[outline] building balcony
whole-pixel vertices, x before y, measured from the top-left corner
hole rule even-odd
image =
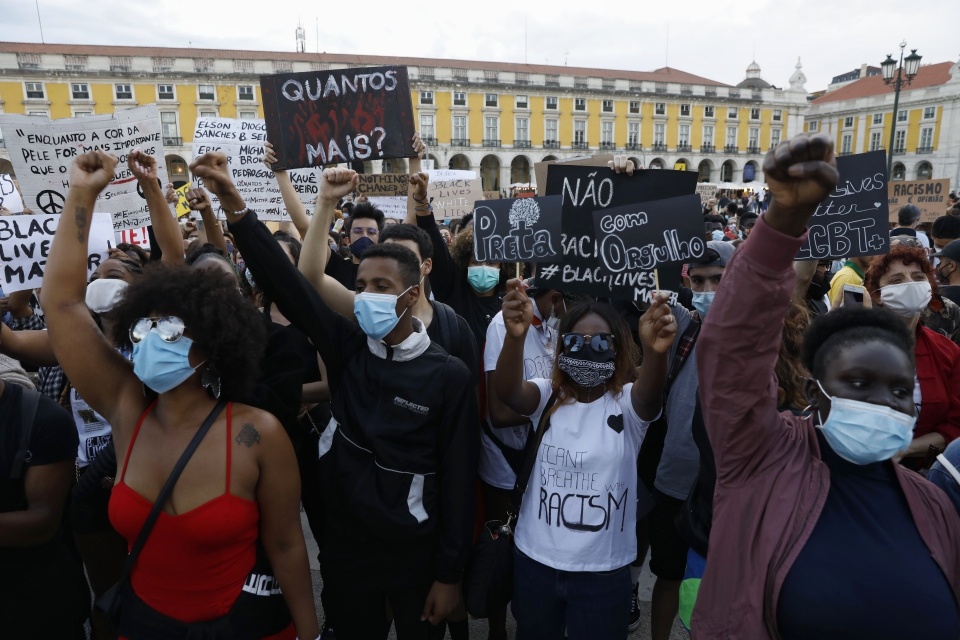
[[[616,148],[616,144],[612,142],[602,142],[600,146],[601,151],[602,150],[613,150]]]
[[[631,151],[639,151],[641,150],[641,146],[640,144],[635,142],[631,142],[626,144],[625,149]]]
[[[700,148],[700,152],[704,154],[710,153],[714,153],[715,152],[714,145],[710,144],[708,145],[701,145]]]
[[[514,148],[525,149],[531,148],[531,141],[527,140],[515,140],[514,144]]]
[[[715,88],[709,88],[709,87],[705,89],[705,96],[708,97],[715,97],[717,96],[717,92]]]
[[[543,148],[554,149],[558,149],[560,146],[558,140],[545,140],[543,143]]]
[[[739,153],[739,149],[737,145],[726,145],[724,148],[724,153],[729,154],[735,155]]]
[[[575,142],[572,144],[572,148],[575,149],[581,150],[588,149],[588,146],[586,142]]]
[[[451,141],[451,146],[458,147],[469,147],[471,143],[470,142],[469,138],[453,138]]]
[[[162,140],[164,146],[173,146],[177,147],[182,146],[182,137],[171,137],[163,136]]]
[[[905,147],[897,147],[893,149],[893,155],[902,155],[906,153]]]
[[[484,139],[482,142],[483,147],[490,148],[498,148],[502,145],[499,139]]]
[[[761,152],[759,144],[750,144],[752,145],[748,145],[747,153],[752,154],[760,154]]]
[[[436,137],[432,136],[421,136],[422,143],[427,146],[436,146],[437,142]]]
[[[652,151],[657,152],[667,152],[667,146],[665,143],[657,142],[652,145]]]
[[[916,153],[919,154],[932,154],[934,150],[935,149],[931,146],[922,146],[924,147],[919,147],[916,149]]]
[[[691,153],[691,145],[687,143],[681,143],[677,145],[676,150],[679,153]]]

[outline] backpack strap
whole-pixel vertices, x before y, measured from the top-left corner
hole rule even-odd
[[[11,471],[11,479],[19,479],[22,475],[24,466],[30,459],[29,445],[36,414],[40,399],[40,394],[33,390],[22,388],[20,403],[20,439],[18,449],[15,455]]]
[[[541,414],[540,420],[533,440],[528,440],[525,458],[522,469],[517,475],[516,483],[511,496],[511,504],[508,510],[508,525],[519,516],[522,499],[537,457],[538,450],[544,436],[550,425],[550,420],[549,416],[550,410],[557,400],[558,394],[557,390],[553,390]]]
[[[434,312],[434,320],[438,323],[442,342],[441,346],[452,356],[460,358],[460,330],[458,318],[456,313],[452,308],[445,304],[437,301],[432,301],[432,305]]]

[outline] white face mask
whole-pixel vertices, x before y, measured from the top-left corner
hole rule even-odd
[[[928,280],[905,283],[885,286],[880,289],[881,300],[884,307],[902,317],[910,319],[920,314],[923,309],[928,305],[932,297],[931,287]]]
[[[85,301],[88,308],[95,313],[105,313],[110,311],[123,299],[128,283],[124,280],[109,278],[100,278],[89,283],[86,288]]]

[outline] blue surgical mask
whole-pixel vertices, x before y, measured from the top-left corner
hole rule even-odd
[[[376,340],[380,340],[393,330],[406,310],[399,317],[396,312],[396,306],[399,296],[395,295],[363,292],[356,295],[354,303],[354,314],[362,330],[367,336]],[[399,295],[405,294],[411,287],[410,287]]]
[[[841,457],[855,464],[864,465],[890,459],[899,452],[906,450],[912,440],[916,418],[888,407],[849,399],[829,396],[817,380],[822,392],[831,399],[831,408],[828,417],[819,426],[832,449]]]
[[[692,297],[692,304],[699,313],[702,318],[705,318],[712,304],[716,291],[705,291],[703,292],[693,292]]]
[[[499,283],[500,277],[500,271],[498,267],[482,266],[470,266],[467,270],[467,278],[469,283],[474,290],[479,293],[485,293],[491,290]]]
[[[364,236],[353,241],[349,246],[351,253],[358,259],[362,259],[364,253],[375,244],[370,238]]]
[[[142,341],[133,345],[133,353],[134,373],[147,387],[160,394],[166,393],[183,383],[195,372],[196,368],[190,365],[188,355],[193,340],[184,336],[174,342],[165,342],[154,327]]]

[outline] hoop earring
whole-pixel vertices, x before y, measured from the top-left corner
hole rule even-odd
[[[214,399],[219,399],[221,394],[221,380],[220,376],[213,367],[208,367],[203,373],[201,379],[201,384],[203,388],[207,389]]]

